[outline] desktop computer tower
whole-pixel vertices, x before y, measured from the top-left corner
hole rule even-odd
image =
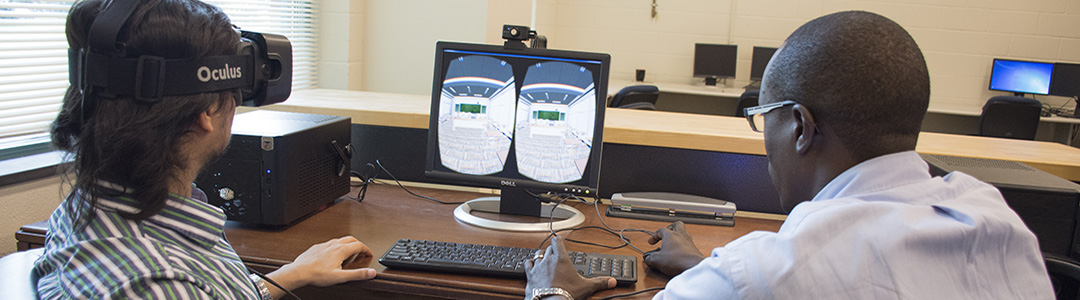
[[[1015,211],[1031,231],[1037,236],[1040,248],[1044,252],[1080,259],[1080,223],[1077,218],[1080,211],[1080,185],[1018,162],[972,158],[922,154],[923,159],[930,165],[931,175],[941,176],[953,171],[960,171],[995,186],[1001,193],[1009,206]]]
[[[196,185],[206,193],[209,203],[222,207],[228,219],[250,224],[278,226],[288,225],[327,206],[338,198],[348,193],[350,180],[348,154],[350,149],[351,119],[346,117],[260,110],[236,115],[233,122],[229,147],[221,157],[207,166],[196,180]]]

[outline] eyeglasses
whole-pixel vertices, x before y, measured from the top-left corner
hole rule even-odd
[[[754,132],[763,133],[764,123],[764,114],[765,114],[773,110],[784,106],[798,104],[797,102],[789,100],[746,108],[744,110],[746,118],[751,128]]]

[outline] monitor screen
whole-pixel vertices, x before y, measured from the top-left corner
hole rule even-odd
[[[1080,96],[1080,64],[1062,63],[1055,63],[1053,67],[1053,73],[1050,81],[1049,94],[1059,96],[1073,97]]]
[[[735,77],[736,71],[737,49],[737,45],[709,44],[695,43],[694,68],[694,77],[711,77],[722,78]]]
[[[460,184],[502,189],[523,188],[532,193],[555,192],[594,196],[598,185],[604,111],[610,55],[604,54],[529,48],[514,50],[499,46],[444,42],[437,42],[425,175],[450,180]]]
[[[1053,68],[1053,64],[1049,63],[1000,59],[994,59],[989,88],[991,90],[1019,93],[1039,94],[1044,95],[1048,94],[1050,85],[1051,75]]]
[[[753,80],[760,80],[763,78],[766,67],[768,63],[771,59],[777,48],[755,46],[753,49],[751,66],[750,79]]]

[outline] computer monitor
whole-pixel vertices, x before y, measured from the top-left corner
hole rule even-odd
[[[750,80],[754,81],[758,81],[762,79],[767,65],[777,48],[756,46],[753,48],[750,77]]]
[[[1053,73],[1051,77],[1049,89],[1049,94],[1057,96],[1074,97],[1080,96],[1080,64],[1062,63],[1055,63],[1053,66]]]
[[[606,54],[528,48],[510,49],[502,46],[444,42],[437,42],[436,49],[425,175],[466,185],[501,189],[501,196],[471,200],[454,211],[457,219],[477,226],[502,230],[547,231],[549,223],[516,223],[481,218],[469,212],[476,211],[546,217],[553,211],[551,206],[541,206],[541,195],[549,192],[594,197],[598,188],[604,114],[610,57]],[[585,220],[583,214],[563,204],[550,215],[564,220],[553,223],[556,229],[573,227]]]
[[[711,44],[695,43],[694,68],[694,77],[706,77],[706,85],[716,86],[717,78],[728,78],[735,77],[736,71],[737,49],[737,45]]]
[[[1018,95],[1023,95],[1024,93],[1045,95],[1049,92],[1053,63],[1000,59],[994,59],[990,81],[989,90],[1012,92]]]

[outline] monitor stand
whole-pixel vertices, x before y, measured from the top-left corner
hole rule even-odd
[[[716,86],[717,84],[718,78],[714,77],[706,77],[705,80],[705,85],[708,86]]]
[[[578,209],[565,205],[559,205],[552,211],[553,203],[542,203],[535,197],[520,188],[503,188],[500,197],[484,197],[468,201],[455,209],[454,214],[455,218],[464,223],[484,228],[508,231],[541,231],[558,230],[576,227],[584,222],[585,217]],[[532,223],[499,221],[480,217],[472,214],[473,211],[493,213],[521,215],[554,219],[553,222],[546,221]]]
[[[747,85],[743,87],[744,89],[749,91],[752,90],[760,90],[760,86],[761,82],[760,80],[751,80],[751,82]]]

